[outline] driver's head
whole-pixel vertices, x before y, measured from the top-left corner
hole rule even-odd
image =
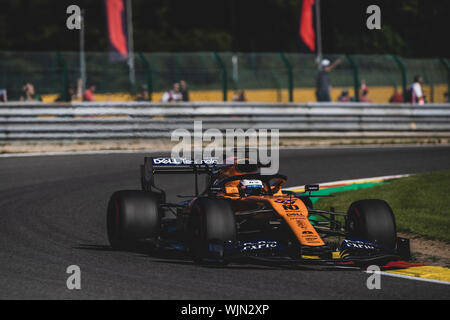
[[[239,186],[240,193],[247,195],[261,195],[263,190],[263,184],[261,180],[254,180],[244,179],[240,181]]]

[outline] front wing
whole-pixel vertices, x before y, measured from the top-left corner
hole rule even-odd
[[[259,264],[269,266],[290,267],[317,266],[333,268],[359,269],[371,265],[376,265],[381,266],[386,264],[391,261],[409,260],[409,239],[397,238],[398,247],[392,250],[373,245],[375,249],[360,248],[360,250],[349,250],[347,249],[335,252],[328,258],[317,256],[301,255],[297,258],[293,258],[286,254],[284,249],[276,241],[270,240],[260,240],[249,242],[210,242],[208,249],[208,254],[205,258],[205,262],[231,263],[240,263]]]

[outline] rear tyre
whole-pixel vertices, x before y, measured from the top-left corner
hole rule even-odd
[[[137,248],[140,240],[152,238],[158,236],[161,226],[161,219],[159,207],[158,198],[154,193],[145,191],[136,191],[129,190],[115,192],[111,197],[108,204],[107,215],[107,229],[108,239],[112,248],[119,250],[131,250]]]
[[[220,199],[199,198],[193,205],[191,214],[192,214],[190,224],[191,242],[190,246],[193,256],[194,261],[198,263],[209,257],[208,246],[213,243],[222,244],[228,241],[236,241],[236,225],[234,213],[230,205],[226,200]],[[226,263],[222,251],[221,255],[214,257],[222,264]]]
[[[360,200],[352,203],[348,210],[347,214],[346,229],[348,233],[348,237],[357,239],[366,240],[386,247],[391,249],[396,247],[396,227],[395,218],[391,208],[385,201],[376,199],[370,199],[366,200]]]

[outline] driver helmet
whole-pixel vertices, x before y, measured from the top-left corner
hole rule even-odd
[[[248,195],[261,195],[263,190],[263,184],[261,180],[256,180],[244,179],[240,181],[239,185],[239,189],[241,193]]]

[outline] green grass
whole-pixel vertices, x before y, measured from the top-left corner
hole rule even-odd
[[[346,212],[352,202],[361,199],[382,199],[388,202],[392,208],[395,215],[398,231],[403,232],[412,233],[430,239],[437,239],[450,243],[450,170],[449,170],[414,175],[401,179],[393,180],[386,184],[376,186],[372,188],[347,191],[337,193],[335,198],[322,198],[315,204],[315,208],[326,210],[333,206],[337,211]]]

